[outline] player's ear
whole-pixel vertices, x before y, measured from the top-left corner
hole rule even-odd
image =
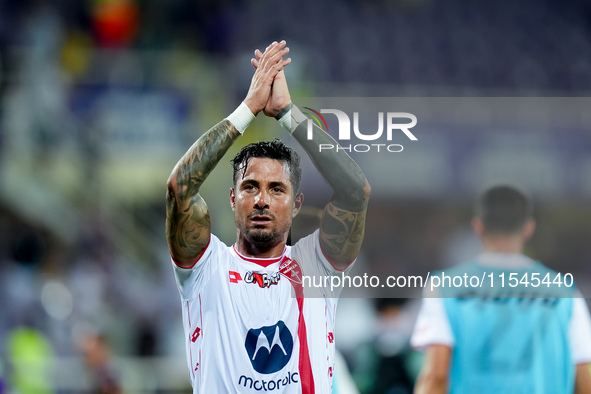
[[[529,240],[533,235],[535,231],[536,227],[536,223],[534,219],[532,218],[528,218],[524,225],[522,232],[524,240],[525,241]]]
[[[294,199],[292,210],[292,219],[297,215],[303,204],[304,198],[304,197],[303,193],[299,193]]]
[[[477,236],[482,237],[485,233],[485,228],[484,224],[480,218],[478,217],[473,217],[471,222],[472,226],[473,229]]]
[[[230,201],[232,210],[235,211],[235,197],[234,188],[230,188]]]

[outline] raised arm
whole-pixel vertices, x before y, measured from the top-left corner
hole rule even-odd
[[[317,126],[313,128],[313,139],[308,141],[306,121],[296,128],[292,134],[308,154],[315,166],[333,191],[333,196],[330,202],[325,206],[320,227],[320,241],[324,253],[337,269],[345,269],[357,257],[363,240],[364,234],[366,211],[371,189],[367,180],[360,168],[344,150],[335,150],[319,152],[319,144],[331,144],[335,146],[339,145],[331,136]],[[291,111],[300,111],[294,107]]]
[[[239,108],[231,115],[214,126],[196,141],[175,166],[167,182],[167,206],[166,235],[171,255],[177,264],[184,267],[192,266],[206,247],[210,238],[210,220],[208,208],[199,191],[202,184],[230,147],[252,120],[265,106],[269,97],[274,77],[285,65],[289,64],[290,59],[282,59],[289,51],[284,42],[273,42],[261,57],[261,66],[255,72],[246,98]]]
[[[325,206],[320,227],[320,240],[322,248],[326,256],[337,269],[343,270],[358,256],[364,234],[366,211],[371,189],[367,180],[360,168],[343,149],[319,152],[319,144],[339,145],[336,141],[323,130],[314,125],[312,141],[307,139],[307,122],[303,121],[303,116],[297,107],[293,106],[290,111],[292,134],[308,154],[315,166],[333,191],[333,196],[330,202]],[[269,101],[264,110],[267,116],[280,117],[291,104],[290,96],[284,73],[280,71],[275,78]],[[259,66],[259,59],[262,59],[262,53],[257,50],[251,62],[255,68]]]
[[[293,134],[294,138],[300,143],[326,182],[332,190],[333,196],[330,202],[325,206],[320,225],[320,243],[325,254],[337,269],[346,269],[359,253],[365,230],[365,214],[371,189],[364,174],[359,167],[344,150],[324,151],[319,153],[318,144],[330,144],[337,146],[337,142],[323,130],[318,127],[314,127],[312,140],[308,140],[306,124],[302,124],[296,128]]]
[[[198,257],[208,244],[210,236],[210,218],[207,205],[199,193],[199,189],[207,177],[231,145],[241,134],[229,120],[224,119],[197,140],[176,165],[167,182],[167,208],[166,235],[170,251],[173,258],[178,265],[185,267],[193,265]]]

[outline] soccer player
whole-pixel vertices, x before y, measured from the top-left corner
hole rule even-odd
[[[414,347],[427,349],[423,367],[415,388],[415,393],[575,393],[591,393],[589,366],[591,359],[591,325],[586,302],[574,288],[554,283],[557,273],[522,254],[523,245],[534,233],[535,223],[531,215],[531,204],[527,196],[516,187],[501,185],[486,190],[477,202],[473,228],[482,241],[483,251],[474,260],[438,274],[440,278],[468,275],[486,278],[489,283],[491,273],[495,282],[485,284],[481,287],[439,287],[439,294],[428,294],[433,298],[424,298],[411,341]],[[511,282],[515,287],[509,285],[509,277],[516,278]],[[505,282],[501,282],[504,273]]]
[[[334,333],[337,292],[326,291],[324,298],[304,298],[302,275],[330,276],[347,270],[357,257],[363,237],[365,217],[370,188],[360,168],[343,150],[319,153],[319,143],[337,143],[321,129],[314,127],[311,141],[307,137],[307,119],[291,101],[283,69],[288,63],[286,42],[273,43],[262,53],[257,50],[251,62],[256,68],[246,98],[232,114],[214,126],[196,141],[175,166],[168,181],[166,233],[182,303],[187,362],[194,393],[249,393],[258,391],[289,393],[330,393],[334,366]],[[290,224],[302,205],[303,195],[298,192],[301,172],[297,154],[278,140],[247,145],[232,160],[234,171],[230,202],[235,218],[237,237],[233,246],[227,246],[211,233],[209,211],[199,192],[205,180],[233,143],[238,140],[254,117],[261,111],[279,121],[302,146],[333,191],[333,198],[324,209],[320,229],[291,246],[286,245]]]

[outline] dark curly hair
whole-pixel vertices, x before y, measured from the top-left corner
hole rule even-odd
[[[295,195],[298,192],[301,179],[300,157],[292,148],[286,145],[280,139],[275,139],[272,141],[263,141],[250,144],[242,148],[231,161],[233,166],[233,182],[235,187],[238,180],[238,175],[241,171],[243,177],[246,172],[250,158],[266,158],[278,160],[287,163],[289,170],[289,175]]]

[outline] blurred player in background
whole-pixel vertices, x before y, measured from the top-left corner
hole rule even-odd
[[[324,143],[337,144],[327,133],[314,126],[312,140],[307,139],[307,119],[291,101],[283,69],[291,60],[282,58],[289,52],[284,41],[272,43],[263,53],[257,50],[251,64],[256,68],[246,99],[234,112],[201,136],[176,165],[168,181],[166,233],[182,303],[187,360],[194,393],[246,393],[264,391],[287,393],[330,393],[335,362],[334,327],[338,291],[328,292],[321,298],[304,298],[302,275],[333,275],[348,269],[358,254],[364,233],[365,213],[370,190],[365,177],[355,162],[342,150],[319,153],[318,145]],[[298,154],[278,140],[245,146],[233,160],[235,185],[230,191],[230,203],[235,215],[237,238],[234,246],[227,246],[211,233],[209,211],[199,192],[200,187],[231,145],[238,139],[260,111],[278,120],[302,146],[333,191],[333,199],[325,206],[319,229],[290,246],[286,245],[290,226],[303,201],[303,195],[298,192],[300,172]]]
[[[418,317],[411,342],[414,347],[427,349],[423,367],[415,388],[415,393],[549,393],[591,393],[591,380],[589,370],[591,359],[591,324],[586,302],[574,288],[554,283],[557,273],[522,254],[524,244],[534,233],[535,223],[531,215],[531,203],[526,195],[516,187],[502,185],[493,187],[484,192],[477,202],[473,228],[482,241],[483,252],[472,261],[439,274],[450,276],[477,275],[489,279],[491,272],[495,282],[478,287],[440,287],[437,292],[427,294]],[[519,286],[509,286],[508,281],[511,274],[519,280]],[[500,279],[503,272],[505,276],[504,288]]]
[[[92,388],[90,392],[104,394],[118,394],[122,393],[122,388],[117,375],[117,370],[114,365],[111,358],[111,354],[107,340],[102,334],[88,334],[83,339],[81,343],[81,348],[89,375],[90,383]]]

